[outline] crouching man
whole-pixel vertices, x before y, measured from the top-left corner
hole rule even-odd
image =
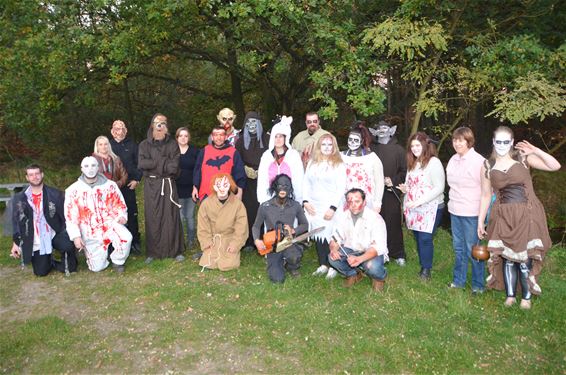
[[[46,185],[43,182],[44,175],[40,165],[32,164],[26,167],[26,179],[30,185],[26,190],[15,195],[12,202],[13,244],[10,255],[15,258],[23,257],[22,263],[26,264],[31,262],[34,274],[38,276],[45,276],[54,268],[61,272],[68,274],[77,270],[76,250],[66,231],[63,210],[64,196],[62,191]],[[52,253],[53,249],[59,250],[61,254],[61,261],[53,260]]]
[[[111,243],[114,249],[110,256],[114,270],[118,272],[124,272],[124,264],[130,252],[132,236],[125,226],[127,219],[127,209],[122,195],[116,183],[98,173],[99,167],[97,160],[93,157],[85,157],[81,163],[81,175],[78,180],[66,189],[64,210],[68,234],[77,248],[85,251],[88,266],[91,271],[97,272],[103,270],[109,265],[108,258],[108,248]]]
[[[388,253],[387,246],[387,234],[384,220],[373,210],[365,209],[365,193],[362,189],[353,188],[346,193],[346,197],[348,210],[341,214],[337,219],[330,247],[329,261],[331,266],[346,277],[344,286],[351,287],[362,279],[364,273],[372,279],[372,289],[378,292],[382,291],[387,274],[384,263]]]

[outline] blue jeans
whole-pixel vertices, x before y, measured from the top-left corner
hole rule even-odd
[[[417,250],[419,257],[420,264],[423,269],[432,269],[434,248],[433,239],[434,234],[441,221],[444,208],[444,204],[438,207],[432,233],[421,232],[413,230],[414,237],[416,241]]]
[[[471,255],[472,250],[472,246],[478,244],[479,240],[477,232],[478,217],[469,217],[459,216],[451,214],[451,222],[453,246],[455,254],[455,260],[453,274],[453,283],[458,287],[465,288],[468,266],[468,261],[470,261],[472,266],[472,290],[482,290],[485,288],[484,271],[484,262],[475,260]]]
[[[377,256],[360,264],[358,267],[354,268],[349,265],[346,255],[340,249],[340,260],[333,260],[328,256],[329,264],[339,272],[347,277],[355,276],[357,272],[356,268],[361,270],[370,278],[378,280],[383,280],[387,277],[387,272],[384,266],[384,255]],[[359,256],[364,253],[355,251],[349,248],[343,248],[347,255]]]
[[[190,247],[195,241],[195,219],[194,215],[195,205],[196,205],[192,198],[180,198],[179,203],[181,204],[180,213],[182,221],[186,221],[187,225],[187,242]]]

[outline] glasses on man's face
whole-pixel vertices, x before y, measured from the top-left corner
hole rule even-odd
[[[225,117],[222,117],[222,121],[230,121],[230,122],[234,120],[234,118],[232,117],[227,117],[229,118]]]
[[[511,140],[494,140],[495,144],[499,145],[503,144],[504,145],[509,145],[511,142]]]
[[[317,119],[315,120],[306,120],[306,124],[316,124],[320,121]]]

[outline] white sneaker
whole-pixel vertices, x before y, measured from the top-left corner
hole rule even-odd
[[[338,273],[335,269],[331,268],[329,268],[325,279],[330,280],[334,278],[338,275]]]
[[[403,258],[399,258],[395,260],[396,264],[400,266],[401,267],[405,266],[406,264],[406,260]]]
[[[329,269],[326,265],[322,265],[318,267],[312,275],[315,276],[321,276],[327,273]]]

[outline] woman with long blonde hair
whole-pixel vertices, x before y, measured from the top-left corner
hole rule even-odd
[[[311,230],[324,226],[324,230],[314,235],[319,265],[313,276],[326,275],[327,280],[336,277],[337,271],[330,267],[328,256],[330,251],[329,246],[334,225],[336,211],[340,205],[346,185],[346,170],[335,137],[331,134],[324,134],[319,138],[314,147],[311,160],[308,162],[303,181],[303,206]]]
[[[121,160],[112,150],[109,140],[106,136],[98,136],[94,143],[94,148],[92,156],[96,158],[99,164],[99,173],[101,173],[107,178],[113,181],[121,188],[124,186],[128,178],[127,172]]]

